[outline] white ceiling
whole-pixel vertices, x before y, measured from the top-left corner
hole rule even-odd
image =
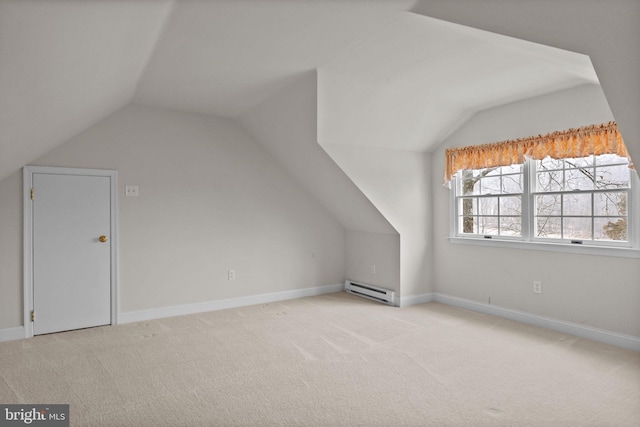
[[[303,73],[323,65],[344,49],[348,48],[374,32],[412,5],[411,1],[294,1],[288,0],[248,1],[229,0],[225,1],[178,1],[141,79],[135,102],[229,117],[237,116],[258,103]]]
[[[305,72],[320,69],[321,132],[325,142],[366,144],[412,150],[426,150],[476,110],[596,79],[587,57],[491,34],[406,12],[415,2],[406,0],[227,0],[207,1],[185,0],[0,0],[0,180],[130,102],[236,118]]]
[[[394,21],[357,46],[344,50],[330,62],[319,68],[319,138],[321,143],[356,145],[413,151],[429,151],[472,115],[481,110],[587,83],[598,84],[598,79],[588,56],[491,33],[405,11]]]
[[[153,50],[171,5],[169,1],[60,1],[0,0],[0,180],[120,108],[130,103],[142,72]]]

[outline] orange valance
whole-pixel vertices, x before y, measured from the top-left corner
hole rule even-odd
[[[629,158],[628,152],[615,122],[610,122],[605,124],[585,126],[580,128],[554,132],[549,134],[475,146],[447,149],[445,153],[446,159],[444,179],[446,184],[450,182],[457,171],[468,169],[479,169],[525,163],[525,157],[540,160],[548,156],[555,159],[586,157],[590,155],[611,154]],[[630,159],[630,167],[633,167]]]

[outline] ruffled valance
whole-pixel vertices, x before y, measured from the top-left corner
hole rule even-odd
[[[629,158],[630,167],[634,168],[621,135],[615,122],[610,122],[605,124],[585,126],[580,128],[554,132],[549,134],[475,146],[447,149],[445,153],[446,159],[444,179],[445,185],[449,183],[457,171],[468,169],[478,169],[524,163],[526,158],[541,160],[548,156],[555,159],[586,157],[590,155],[613,154]]]

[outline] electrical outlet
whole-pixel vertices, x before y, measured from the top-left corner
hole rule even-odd
[[[138,187],[137,185],[126,185],[125,188],[125,196],[128,197],[137,197],[139,196],[139,192]]]
[[[229,269],[228,272],[228,280],[235,280],[236,276],[235,270],[233,269]]]
[[[376,266],[375,264],[371,264],[370,267],[370,272],[371,274],[375,274],[376,272]]]
[[[533,292],[536,293],[541,294],[542,292],[542,286],[540,281],[533,281]]]

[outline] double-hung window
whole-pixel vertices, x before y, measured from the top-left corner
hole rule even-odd
[[[600,244],[630,246],[629,221],[629,210],[632,199],[633,173],[629,168],[628,159],[612,154],[605,155],[556,160],[548,158],[533,163],[535,177],[531,190],[533,206],[533,237],[539,239],[566,241],[579,244],[590,242],[596,242]]]
[[[609,148],[606,153],[590,154],[587,147],[585,156],[562,157],[572,148],[569,144],[559,153],[533,145],[527,140],[516,140],[510,147],[486,145],[475,151],[470,146],[463,149],[467,158],[457,164],[456,170],[451,170],[452,208],[452,237],[457,240],[464,239],[483,240],[492,244],[499,242],[522,242],[526,244],[539,244],[565,246],[638,249],[640,242],[640,180],[631,166],[625,151]],[[544,143],[557,149],[558,141],[547,136],[541,137]],[[604,151],[597,147],[593,151]],[[483,162],[490,163],[482,168]]]
[[[456,180],[457,232],[461,235],[480,236],[488,238],[495,236],[510,238],[522,236],[522,225],[524,181],[523,165],[513,165],[509,166],[460,171],[460,177]]]

